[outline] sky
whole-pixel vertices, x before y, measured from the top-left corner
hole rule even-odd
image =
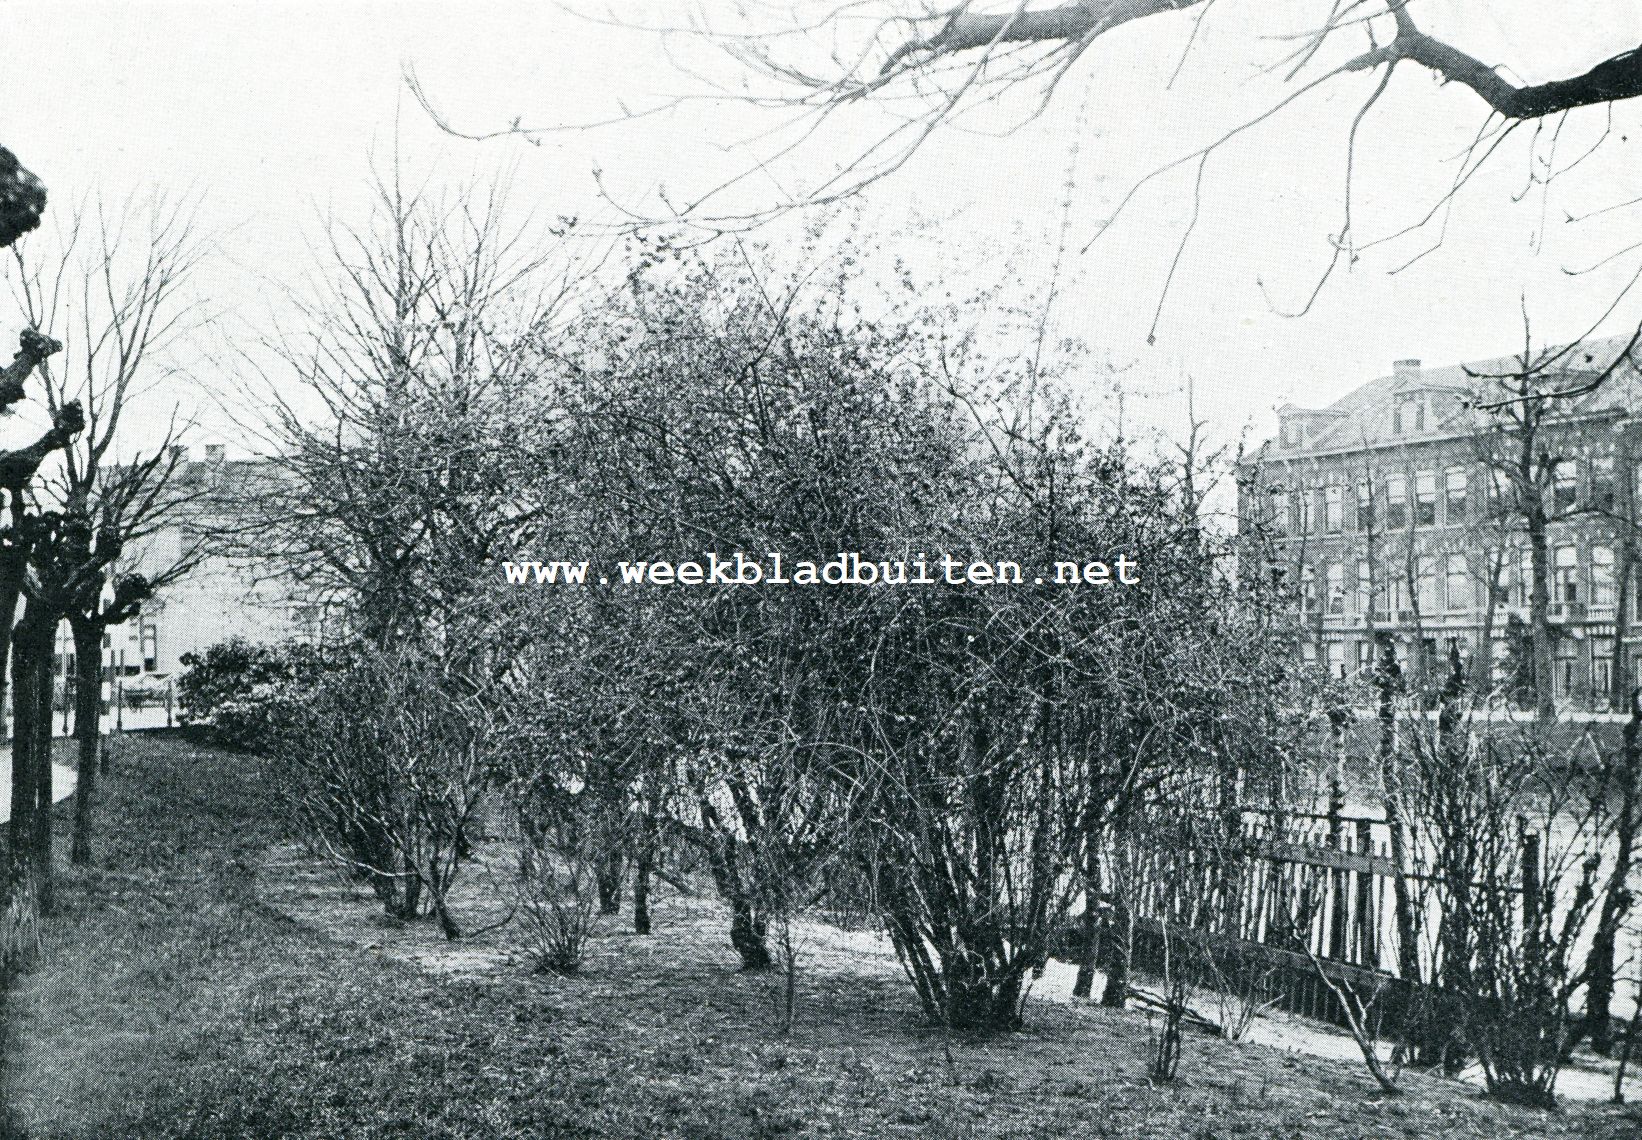
[[[938,129],[899,171],[866,189],[854,206],[856,231],[909,262],[934,296],[993,285],[1036,303],[1055,285],[1048,327],[1089,346],[1080,374],[1093,391],[1120,377],[1126,421],[1173,436],[1182,424],[1184,378],[1220,437],[1270,431],[1278,404],[1324,405],[1410,356],[1441,365],[1520,349],[1526,307],[1536,336],[1559,342],[1582,335],[1638,270],[1636,255],[1578,274],[1628,244],[1642,208],[1620,205],[1642,195],[1642,107],[1576,112],[1555,132],[1524,127],[1507,139],[1448,212],[1440,245],[1399,273],[1388,272],[1429,246],[1442,218],[1341,268],[1300,317],[1342,222],[1348,127],[1375,80],[1354,75],[1324,87],[1214,155],[1195,212],[1191,165],[1149,181],[1103,226],[1136,183],[1292,91],[1269,68],[1319,0],[1219,0],[1194,39],[1186,15],[1144,19],[1096,40],[1035,117],[1036,95],[1020,91],[958,125]],[[593,13],[541,2],[444,4],[191,2],[43,3],[0,0],[0,139],[46,182],[57,210],[93,195],[112,202],[156,188],[193,199],[210,252],[193,280],[206,320],[180,350],[188,376],[154,392],[153,423],[168,399],[198,416],[193,443],[252,447],[232,416],[235,346],[268,334],[289,291],[312,274],[323,219],[363,220],[368,173],[393,159],[452,184],[510,170],[515,202],[544,218],[573,214],[595,228],[626,209],[649,214],[751,170],[726,202],[756,208],[821,180],[883,133],[889,112],[869,104],[844,109],[783,158],[771,157],[789,113],[735,101],[692,100],[667,113],[600,127],[471,143],[440,132],[405,88],[408,64],[447,120],[464,131],[598,122],[721,85],[737,91],[752,73],[712,43],[645,29],[690,9],[717,31],[768,28],[767,14],[805,5],[614,0]],[[1475,96],[1410,67],[1398,73],[1360,129],[1353,171],[1353,227],[1360,240],[1405,228],[1438,205],[1485,116]],[[1642,7],[1631,0],[1564,0],[1552,9],[1537,0],[1416,0],[1413,10],[1428,29],[1525,82],[1567,75],[1642,41]],[[819,39],[776,41],[781,58],[826,67]],[[1602,331],[1642,320],[1642,295],[1625,298]],[[780,247],[805,220],[786,216],[756,235]],[[1546,161],[1573,168],[1541,186]]]

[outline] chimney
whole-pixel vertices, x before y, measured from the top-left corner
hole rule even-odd
[[[169,455],[170,461],[173,466],[181,466],[188,458],[188,450],[186,446],[182,445],[172,445],[169,450]]]
[[[204,447],[205,455],[205,461],[212,466],[220,465],[224,459],[224,445],[218,444],[209,444]]]
[[[1393,368],[1393,375],[1397,380],[1410,383],[1417,383],[1421,378],[1422,362],[1417,358],[1407,358],[1394,361]]]

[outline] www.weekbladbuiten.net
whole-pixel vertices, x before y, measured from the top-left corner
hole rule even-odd
[[[1032,573],[1013,560],[970,560],[945,553],[904,558],[874,558],[855,552],[840,552],[827,559],[790,558],[777,551],[760,554],[704,552],[700,559],[666,560],[618,560],[596,569],[589,560],[522,560],[501,562],[502,580],[510,586],[589,585],[717,586],[752,585],[798,586],[1045,585],[1135,586],[1141,583],[1139,563],[1125,552],[1100,560],[1053,562],[1046,570]]]

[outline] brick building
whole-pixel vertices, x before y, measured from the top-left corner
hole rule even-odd
[[[1415,680],[1433,681],[1451,650],[1458,650],[1473,672],[1508,687],[1525,647],[1532,575],[1521,493],[1513,490],[1512,463],[1520,464],[1521,431],[1504,426],[1500,413],[1478,408],[1501,394],[1494,377],[1524,371],[1513,357],[1430,369],[1410,359],[1323,409],[1281,408],[1279,433],[1240,469],[1240,523],[1246,558],[1293,587],[1303,655],[1333,676],[1357,674],[1373,662],[1375,634],[1388,634]],[[1559,702],[1571,707],[1606,707],[1617,665],[1628,666],[1642,647],[1642,574],[1633,570],[1637,510],[1642,494],[1635,458],[1642,457],[1642,386],[1633,362],[1619,361],[1629,337],[1584,343],[1533,377],[1541,391],[1577,391],[1604,376],[1595,391],[1547,402],[1532,464],[1538,495],[1546,505],[1554,688]]]

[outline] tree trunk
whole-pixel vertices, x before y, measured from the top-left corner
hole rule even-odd
[[[614,915],[620,913],[624,872],[624,861],[620,852],[609,852],[599,857],[596,874],[600,913],[604,915]]]
[[[767,944],[767,921],[763,914],[759,913],[745,897],[739,895],[731,900],[732,916],[730,936],[732,945],[742,960],[743,969],[751,971],[768,969],[773,963]]]
[[[654,861],[654,854],[649,844],[645,843],[637,854],[632,894],[634,934],[650,935],[652,926],[649,902],[651,881]]]
[[[1022,991],[1028,966],[1022,956],[1016,956],[1016,960],[1002,964],[1002,969],[995,973],[985,969],[948,979],[947,1026],[953,1029],[993,1033],[1009,1032],[1020,1028]],[[954,963],[946,962],[944,966],[950,970]]]
[[[1484,610],[1480,623],[1479,638],[1471,680],[1473,694],[1479,701],[1487,698],[1495,689],[1494,634],[1500,599],[1500,574],[1496,573],[1491,581],[1485,584],[1486,598]]]
[[[734,836],[720,832],[713,835],[705,845],[705,852],[718,894],[731,906],[732,917],[730,935],[732,945],[741,958],[745,970],[767,969],[773,963],[767,944],[767,919],[762,909],[756,905],[753,889],[747,882],[740,864],[740,853],[743,849]],[[717,819],[710,809],[702,813],[709,818]]]
[[[444,891],[430,886],[429,893],[432,900],[432,909],[442,934],[450,941],[459,940],[462,936],[459,925],[449,910]]]
[[[1080,957],[1073,992],[1074,997],[1088,999],[1091,995],[1100,938],[1100,925],[1096,904],[1099,897],[1099,859],[1093,838],[1085,840],[1087,846],[1084,869],[1084,888],[1085,905],[1082,917],[1080,937]]]
[[[74,727],[77,746],[77,784],[71,862],[78,866],[89,866],[92,861],[93,812],[101,760],[101,629],[92,621],[76,616],[71,621],[75,651],[75,704]]]
[[[1633,541],[1628,531],[1626,536],[1619,544],[1620,563],[1617,574],[1613,648],[1611,652],[1609,702],[1610,711],[1624,712],[1632,690],[1624,634],[1631,624],[1631,594],[1635,563],[1635,553]]]
[[[1129,968],[1133,950],[1133,916],[1126,904],[1119,900],[1113,906],[1111,930],[1115,933],[1115,952],[1110,959],[1111,964],[1101,1001],[1102,1006],[1115,1009],[1124,1009],[1127,1003],[1129,987]]]
[[[12,636],[12,665],[14,715],[12,749],[13,778],[9,840],[13,852],[22,852],[35,884],[36,898],[42,914],[50,908],[52,782],[50,719],[52,641],[56,625],[36,599],[26,600],[23,616]]]
[[[1526,515],[1531,557],[1530,626],[1534,667],[1536,717],[1541,728],[1549,726],[1556,717],[1553,646],[1554,632],[1550,622],[1550,575],[1547,530],[1547,521],[1542,507],[1531,506]]]
[[[1390,837],[1390,852],[1396,872],[1393,877],[1393,900],[1398,939],[1398,967],[1400,976],[1411,982],[1419,981],[1418,948],[1414,901],[1407,879],[1409,872],[1406,833],[1396,798],[1392,791],[1396,725],[1395,695],[1400,672],[1391,643],[1388,638],[1380,646],[1381,655],[1375,678],[1379,732],[1378,752],[1382,781],[1386,791],[1384,806]]]

